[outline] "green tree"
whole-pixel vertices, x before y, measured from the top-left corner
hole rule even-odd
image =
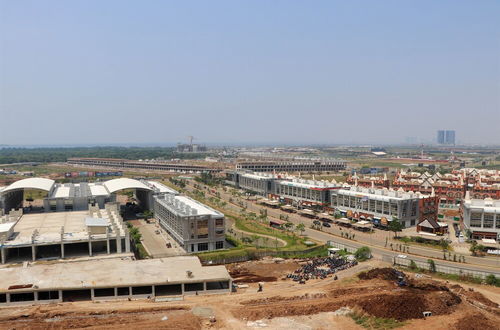
[[[485,282],[490,285],[500,286],[500,279],[497,279],[495,275],[491,274],[490,274],[485,278]]]
[[[392,219],[394,220],[390,221],[388,228],[390,231],[394,232],[395,236],[396,237],[397,237],[397,233],[402,231],[403,227],[404,228],[399,219],[395,218]]]
[[[439,244],[443,251],[444,251],[448,250],[449,246],[448,240],[447,242],[445,239],[441,239],[439,242]]]
[[[364,246],[356,250],[355,255],[356,259],[359,261],[364,261],[370,258],[371,258],[371,251],[369,247]]]
[[[147,220],[153,217],[154,215],[152,211],[148,210],[147,210],[143,212],[144,218],[146,220]]]
[[[287,229],[285,230],[292,231],[294,226],[294,224],[292,222],[288,222],[284,224],[284,227]]]
[[[296,226],[296,230],[300,232],[302,236],[303,234],[303,233],[305,230],[305,225],[302,223],[301,223]]]
[[[428,259],[429,269],[431,272],[435,273],[436,271],[436,266],[434,260],[430,259]]]

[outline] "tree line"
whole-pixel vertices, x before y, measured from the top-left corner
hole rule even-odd
[[[187,159],[205,158],[208,154],[195,153],[197,154],[177,153],[174,148],[170,147],[70,147],[66,148],[62,147],[52,147],[50,148],[0,148],[0,164],[6,164],[26,162],[38,162],[42,163],[51,162],[65,162],[68,158],[77,157],[106,158],[118,158],[134,160],[140,159],[163,158],[167,160],[174,158]]]

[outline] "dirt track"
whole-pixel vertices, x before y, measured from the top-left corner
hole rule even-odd
[[[40,306],[20,307],[0,309],[0,328],[31,329],[103,328],[114,329],[127,327],[140,328],[191,329],[248,329],[261,327],[252,322],[259,320],[269,329],[360,329],[349,316],[335,316],[333,312],[344,306],[354,307],[369,314],[381,317],[391,317],[406,321],[402,329],[497,329],[500,322],[500,311],[497,304],[500,300],[500,289],[475,285],[475,291],[469,291],[469,287],[464,285],[452,285],[428,279],[409,279],[409,286],[401,288],[395,284],[393,275],[387,270],[377,270],[360,280],[352,275],[383,264],[376,261],[371,261],[338,273],[339,279],[311,280],[302,285],[290,280],[281,280],[284,276],[298,266],[296,262],[276,264],[269,261],[245,263],[238,267],[230,267],[251,274],[248,289],[239,289],[237,293],[222,295],[194,296],[186,297],[184,301],[156,303],[149,300],[69,303]],[[252,276],[262,279],[269,278],[270,282],[264,283],[264,292],[257,292],[257,284],[251,281]],[[434,315],[424,319],[421,312],[427,310],[431,311]],[[215,322],[210,322],[210,316],[215,316]]]

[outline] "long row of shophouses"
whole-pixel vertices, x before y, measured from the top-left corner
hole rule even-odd
[[[396,218],[407,228],[416,226],[418,232],[427,232],[440,235],[448,232],[448,224],[444,222],[439,206],[446,206],[453,201],[453,205],[461,205],[456,217],[452,217],[461,227],[464,232],[469,230],[473,239],[497,239],[500,232],[500,200],[496,201],[488,196],[470,194],[452,189],[464,180],[472,187],[496,180],[491,172],[463,171],[441,176],[441,180],[433,179],[435,184],[411,191],[408,185],[402,186],[391,185],[382,187],[372,180],[368,185],[366,178],[352,177],[345,183],[339,183],[334,180],[330,181],[308,180],[286,174],[264,173],[255,173],[242,171],[226,172],[226,182],[246,191],[265,197],[289,208],[307,209],[334,214],[356,221],[367,221],[378,227],[387,227],[392,220]],[[439,188],[445,178],[458,176],[463,179],[451,180],[453,187],[447,187],[446,193]],[[407,178],[415,174],[411,172],[399,172],[395,181]],[[477,174],[493,176],[486,181],[479,176],[474,181],[468,177]],[[377,179],[380,183],[388,178],[381,177]]]
[[[459,170],[455,170],[450,173],[442,174],[438,172],[434,174],[426,172],[422,173],[402,170],[397,172],[392,182],[385,174],[380,176],[368,175],[359,175],[355,173],[347,178],[346,182],[351,185],[356,185],[366,187],[402,189],[406,191],[420,192],[424,194],[430,194],[433,189],[442,205],[456,206],[460,205],[467,191],[472,199],[481,199],[490,198],[496,200],[500,200],[500,171],[496,170],[492,170],[469,168],[464,168]]]

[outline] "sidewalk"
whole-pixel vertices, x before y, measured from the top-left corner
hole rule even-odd
[[[372,246],[376,246],[381,249],[391,252],[399,252],[397,251],[392,251],[388,248],[390,243],[397,244],[402,244],[402,242],[393,239],[394,233],[389,231],[385,231],[376,229],[374,233],[364,233],[353,229],[345,228],[334,225],[330,228],[325,227],[320,231],[310,229],[313,220],[301,216],[297,214],[284,212],[284,211],[255,204],[254,202],[243,198],[233,196],[229,193],[222,190],[221,187],[209,187],[220,193],[220,197],[226,201],[233,207],[240,208],[238,205],[229,203],[229,198],[233,199],[233,203],[243,201],[247,207],[247,211],[259,214],[260,210],[266,209],[268,216],[276,219],[280,219],[280,215],[284,216],[288,216],[289,221],[295,224],[303,223],[307,227],[306,234],[316,240],[325,241],[325,237],[319,238],[320,235],[313,234],[323,232],[334,236],[341,239],[341,232],[347,232],[355,235],[355,239],[349,241]],[[443,252],[438,249],[427,248],[416,245],[409,245],[410,249],[409,253],[418,256],[443,260]],[[472,257],[468,250],[461,254],[457,251],[451,254],[464,255],[466,259],[466,264],[498,268],[498,261],[494,259],[477,257]],[[208,195],[216,196],[208,191],[211,190],[205,190]],[[465,265],[462,263],[454,263],[457,265]],[[205,187],[203,184],[197,183],[200,186]],[[386,239],[388,243],[386,247]]]

